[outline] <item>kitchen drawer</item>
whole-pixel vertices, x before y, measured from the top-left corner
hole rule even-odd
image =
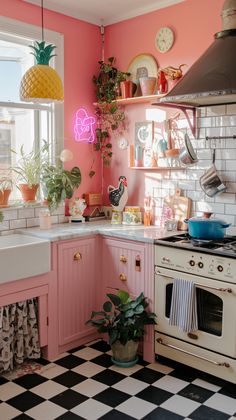
[[[129,291],[132,295],[137,295],[144,290],[144,265],[145,247],[142,243],[115,240],[107,238],[103,240],[102,260],[103,278],[104,287],[106,288],[121,289]]]

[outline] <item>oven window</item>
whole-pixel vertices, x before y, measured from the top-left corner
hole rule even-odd
[[[212,293],[200,288],[196,288],[197,302],[198,325],[198,329],[213,335],[220,336],[222,335],[223,317],[223,300],[221,299],[213,293]],[[172,283],[171,283],[166,286],[166,295],[165,315],[168,319],[170,315],[171,302],[173,285]]]

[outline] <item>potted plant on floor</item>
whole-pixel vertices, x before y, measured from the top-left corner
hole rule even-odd
[[[103,310],[96,312],[97,311],[92,312],[91,317],[87,322],[96,327],[99,333],[107,333],[109,338],[109,343],[111,346],[113,356],[112,359],[113,363],[123,367],[129,367],[135,365],[138,359],[137,353],[139,342],[143,337],[145,333],[145,325],[156,324],[156,314],[148,311],[148,302],[143,293],[133,300],[127,291],[119,290],[116,295],[114,294],[106,294],[110,301],[106,301],[103,305]]]

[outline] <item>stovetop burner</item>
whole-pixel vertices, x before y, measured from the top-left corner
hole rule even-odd
[[[184,234],[179,234],[167,237],[162,238],[156,241],[157,242],[169,244],[177,247],[181,247],[193,249],[200,249],[205,252],[209,251],[218,251],[222,254],[228,254],[228,253],[236,255],[236,236],[225,236],[223,239],[209,240],[193,238],[187,233],[182,233]]]

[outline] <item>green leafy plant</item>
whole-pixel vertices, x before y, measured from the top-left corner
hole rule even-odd
[[[43,173],[42,178],[43,188],[48,205],[48,207],[52,213],[65,198],[71,199],[75,189],[78,188],[81,182],[81,172],[78,167],[74,167],[70,170],[65,170],[60,162],[56,165],[45,165],[43,169]]]
[[[11,190],[13,186],[13,182],[12,178],[10,174],[1,174],[0,172],[0,190],[2,193],[5,189],[6,190],[10,189]]]
[[[4,216],[2,211],[0,211],[0,223],[4,220]]]
[[[126,80],[130,75],[130,73],[121,71],[114,67],[114,57],[110,57],[107,64],[103,61],[99,61],[100,69],[98,76],[93,76],[93,81],[96,87],[96,95],[98,102],[95,111],[97,118],[96,141],[94,147],[96,151],[100,151],[105,165],[109,166],[112,156],[112,149],[111,136],[121,134],[125,128],[125,115],[123,109],[117,105],[116,100],[120,93],[119,88],[120,82]]]
[[[136,299],[131,299],[129,293],[120,289],[115,296],[115,294],[107,294],[107,298],[111,299],[103,304],[103,310],[99,311],[93,311],[90,318],[87,322],[96,327],[99,333],[108,333],[110,346],[119,340],[124,346],[129,340],[138,341],[145,335],[145,326],[149,324],[156,324],[156,317],[155,313],[150,312],[147,310],[148,306],[147,300],[142,292]]]
[[[21,145],[19,153],[14,150],[10,150],[15,154],[19,156],[19,158],[15,166],[11,168],[17,175],[17,182],[28,184],[29,187],[32,188],[32,186],[40,183],[41,174],[43,166],[48,162],[48,158],[49,144],[46,142],[44,142],[42,148],[36,151],[34,148],[28,153],[25,153],[24,149],[24,145]]]
[[[108,57],[108,64],[103,61],[99,61],[100,69],[98,76],[93,76],[93,81],[96,87],[96,96],[99,102],[105,102],[110,103],[115,100],[116,100],[119,95],[119,83],[127,79],[130,75],[130,73],[121,71],[114,67],[115,59],[114,57]]]

